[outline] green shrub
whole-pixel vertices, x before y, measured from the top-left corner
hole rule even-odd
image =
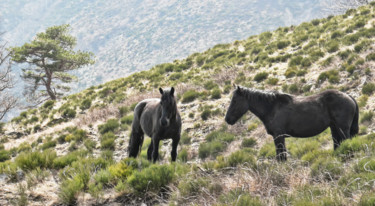
[[[204,84],[204,88],[207,90],[211,90],[218,87],[218,85],[212,81],[210,81],[212,80],[208,81]]]
[[[332,53],[338,51],[339,47],[339,42],[337,41],[330,41],[326,46],[327,51],[330,53]]]
[[[245,206],[262,206],[267,204],[262,204],[258,197],[254,197],[247,193],[239,189],[234,189],[236,190],[232,190],[223,194],[219,197],[220,202],[224,205],[228,205]]]
[[[45,102],[42,107],[48,110],[52,109],[54,105],[55,101],[53,100],[49,100]]]
[[[331,39],[335,39],[343,36],[343,33],[340,31],[334,31],[331,35]]]
[[[326,180],[334,180],[340,178],[344,171],[343,168],[342,163],[331,157],[321,157],[315,161],[314,162],[311,166],[311,173],[312,177],[322,177]]]
[[[295,76],[297,72],[297,68],[295,67],[289,67],[285,72],[285,74],[283,74],[287,77],[285,78],[290,78]]]
[[[288,144],[288,150],[291,154],[293,156],[300,158],[307,153],[318,149],[319,148],[321,144],[317,141],[311,140],[306,141],[305,139],[300,139],[293,141],[293,143]]]
[[[214,99],[220,99],[221,97],[221,90],[218,88],[214,89],[211,93],[211,98]]]
[[[375,170],[375,161],[374,157],[368,157],[361,159],[355,166],[355,170],[357,173],[364,172],[374,172]]]
[[[281,41],[277,42],[277,48],[280,49],[286,48],[286,47],[290,45],[290,41]]]
[[[178,187],[179,191],[183,197],[189,197],[193,196],[198,195],[203,191],[201,190],[209,185],[209,181],[206,178],[202,177],[192,177],[190,178],[186,178],[179,182]]]
[[[338,83],[340,79],[339,74],[339,72],[338,71],[333,69],[334,70],[331,70],[324,72],[321,73],[318,78],[318,82],[321,83],[328,79],[329,82],[332,83]]]
[[[114,150],[115,149],[115,145],[114,140],[115,142],[116,136],[111,132],[107,132],[109,133],[105,133],[101,138],[101,149],[103,150],[110,149]]]
[[[188,136],[188,133],[184,132],[181,136],[180,141],[182,144],[190,144],[191,140],[191,137]]]
[[[244,147],[254,147],[257,143],[255,139],[253,138],[246,138],[242,140],[241,146]]]
[[[196,90],[189,90],[185,92],[182,97],[182,103],[186,103],[194,101],[198,96],[199,98],[200,93],[195,91]]]
[[[371,53],[366,56],[366,61],[375,61],[375,52],[373,53]]]
[[[122,117],[128,113],[129,111],[129,107],[125,106],[121,106],[120,108],[119,106],[119,111],[120,117]]]
[[[207,120],[211,115],[211,110],[208,108],[206,108],[206,110],[205,108],[201,114],[202,121],[203,120]]]
[[[166,187],[169,183],[173,181],[174,177],[174,172],[173,167],[168,165],[159,165],[155,164],[141,171],[134,171],[132,175],[128,178],[127,182],[135,192],[137,194],[141,195],[149,191],[157,193],[159,192]]]
[[[188,158],[188,150],[185,148],[184,148],[180,150],[178,154],[178,159],[183,162],[187,162]]]
[[[296,57],[292,57],[289,62],[288,65],[290,67],[294,67],[300,65],[301,65],[301,63],[303,59],[303,57],[301,56],[294,56]]]
[[[214,131],[210,133],[204,138],[209,142],[211,142],[215,140],[219,140],[221,141],[228,142],[228,143],[233,141],[235,138],[236,137],[232,134],[220,131]]]
[[[361,116],[360,121],[360,123],[368,122],[371,122],[374,115],[374,112],[370,111],[366,111],[368,112],[364,112]]]
[[[346,71],[350,74],[353,74],[356,69],[357,68],[353,65],[350,65],[346,67]]]
[[[121,179],[125,179],[130,176],[133,172],[135,168],[131,165],[126,163],[126,161],[121,161],[121,162],[114,164],[110,166],[109,166],[108,170],[113,179],[114,178],[121,180]]]
[[[57,146],[56,145],[56,140],[50,140],[52,141],[48,141],[43,144],[42,144],[40,148],[43,150],[45,150],[49,148]]]
[[[85,146],[87,150],[91,152],[96,146],[96,142],[90,139],[86,139],[84,142],[84,146]]]
[[[254,166],[256,163],[254,156],[251,154],[242,150],[240,150],[230,154],[229,156],[225,158],[221,156],[220,155],[217,159],[218,161],[216,165],[215,164],[215,168],[234,167],[241,164],[246,164],[249,166]]]
[[[91,107],[91,103],[92,103],[90,99],[86,99],[82,101],[80,105],[80,109],[83,110],[89,109]]]
[[[336,154],[340,155],[344,155],[346,156],[351,155],[356,152],[367,149],[368,145],[372,144],[369,141],[362,137],[353,137],[355,138],[344,140],[341,144],[335,151]]]
[[[273,142],[270,142],[265,144],[260,148],[259,152],[259,156],[266,158],[272,158],[276,157],[276,152],[275,147]]]
[[[69,119],[77,117],[76,116],[76,111],[72,109],[68,108],[67,108],[63,111],[62,116],[62,117],[67,118]]]
[[[215,141],[203,143],[201,143],[199,147],[198,152],[199,157],[203,159],[210,156],[215,157],[226,148],[226,145],[221,141],[219,141],[215,140]]]
[[[268,75],[268,73],[266,72],[261,72],[257,73],[254,77],[254,81],[259,82],[263,81],[263,80],[267,79]]]
[[[106,123],[98,126],[98,129],[100,134],[104,134],[108,132],[114,132],[119,128],[120,124],[119,124],[117,119],[109,119]]]
[[[360,206],[371,206],[375,205],[375,192],[368,192],[362,195],[358,204]],[[373,3],[375,2],[370,2]]]
[[[56,157],[56,152],[50,150],[46,150],[42,152],[43,153],[37,151],[33,152],[24,152],[17,156],[16,160],[15,158],[15,163],[16,163],[18,167],[25,171],[34,170],[32,169],[41,168],[51,168],[53,164],[53,162]]]
[[[61,169],[67,166],[72,164],[74,162],[78,160],[78,158],[83,157],[84,157],[87,155],[87,151],[82,150],[78,150],[69,153],[63,156],[58,157],[53,160],[53,168],[57,169]]]
[[[63,181],[61,185],[60,186],[59,194],[58,195],[61,202],[62,203],[66,205],[75,205],[77,200],[77,194],[84,188],[84,184],[81,179],[77,176],[76,176],[72,179],[71,179]]]
[[[123,124],[127,124],[128,125],[132,124],[132,122],[134,118],[134,116],[132,115],[127,115],[129,116],[125,116],[121,118],[120,122]]]
[[[11,155],[9,151],[2,149],[0,151],[0,162],[3,162],[10,159],[11,157]]]
[[[267,84],[274,85],[276,85],[278,83],[279,79],[277,78],[270,78],[267,80]]]
[[[374,93],[375,89],[375,83],[367,83],[363,86],[362,90],[362,94],[368,95],[370,96]]]

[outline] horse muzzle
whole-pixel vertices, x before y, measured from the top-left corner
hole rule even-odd
[[[227,117],[225,117],[225,121],[229,124],[232,125],[236,124],[234,123],[236,122]]]
[[[169,119],[165,118],[161,118],[163,119],[160,119],[160,122],[161,126],[165,127],[169,126]]]

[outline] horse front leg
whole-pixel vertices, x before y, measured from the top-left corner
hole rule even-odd
[[[152,139],[153,146],[153,150],[152,154],[153,162],[155,163],[158,157],[159,142],[160,142],[159,138],[155,136],[154,135]]]
[[[153,146],[153,142],[151,139],[151,142],[148,148],[147,153],[147,158],[150,162],[152,158]]]
[[[285,136],[283,135],[278,135],[273,137],[276,150],[276,159],[279,161],[286,161],[287,159],[287,154],[285,144]]]
[[[180,136],[176,137],[178,138],[173,139],[172,143],[172,147],[171,156],[173,162],[177,161],[176,160],[177,154],[177,148],[180,138]]]

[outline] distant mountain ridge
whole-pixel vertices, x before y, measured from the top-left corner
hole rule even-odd
[[[229,1],[220,0],[216,1],[142,1],[138,0],[128,1],[106,1],[102,0],[88,1],[38,0],[34,1],[22,0],[18,1],[2,0],[2,6],[0,10],[1,28],[7,33],[2,37],[9,42],[9,46],[20,45],[31,40],[37,32],[43,31],[49,26],[69,23],[72,27],[72,32],[77,38],[77,49],[92,51],[96,56],[96,64],[79,70],[75,73],[78,77],[78,83],[73,86],[74,93],[85,88],[128,75],[134,72],[148,69],[157,64],[183,58],[192,53],[203,51],[219,43],[229,42],[246,38],[251,35],[256,34],[282,26],[295,25],[316,18],[322,18],[322,0],[306,1],[294,0],[290,1],[270,0],[262,1],[258,0],[244,1],[239,0]],[[16,88],[21,95],[23,87],[20,83]],[[20,72],[19,66],[15,66],[17,77]]]

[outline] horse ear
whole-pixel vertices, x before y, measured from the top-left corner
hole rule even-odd
[[[237,86],[234,82],[233,84],[233,88],[236,89],[237,87]]]
[[[172,88],[171,86],[170,95],[173,96],[174,95],[174,91],[175,91],[173,86]]]
[[[164,93],[162,88],[159,88],[160,95],[161,94],[163,94]]]
[[[242,94],[240,93],[242,92],[240,86],[237,86],[237,90],[238,94]]]

